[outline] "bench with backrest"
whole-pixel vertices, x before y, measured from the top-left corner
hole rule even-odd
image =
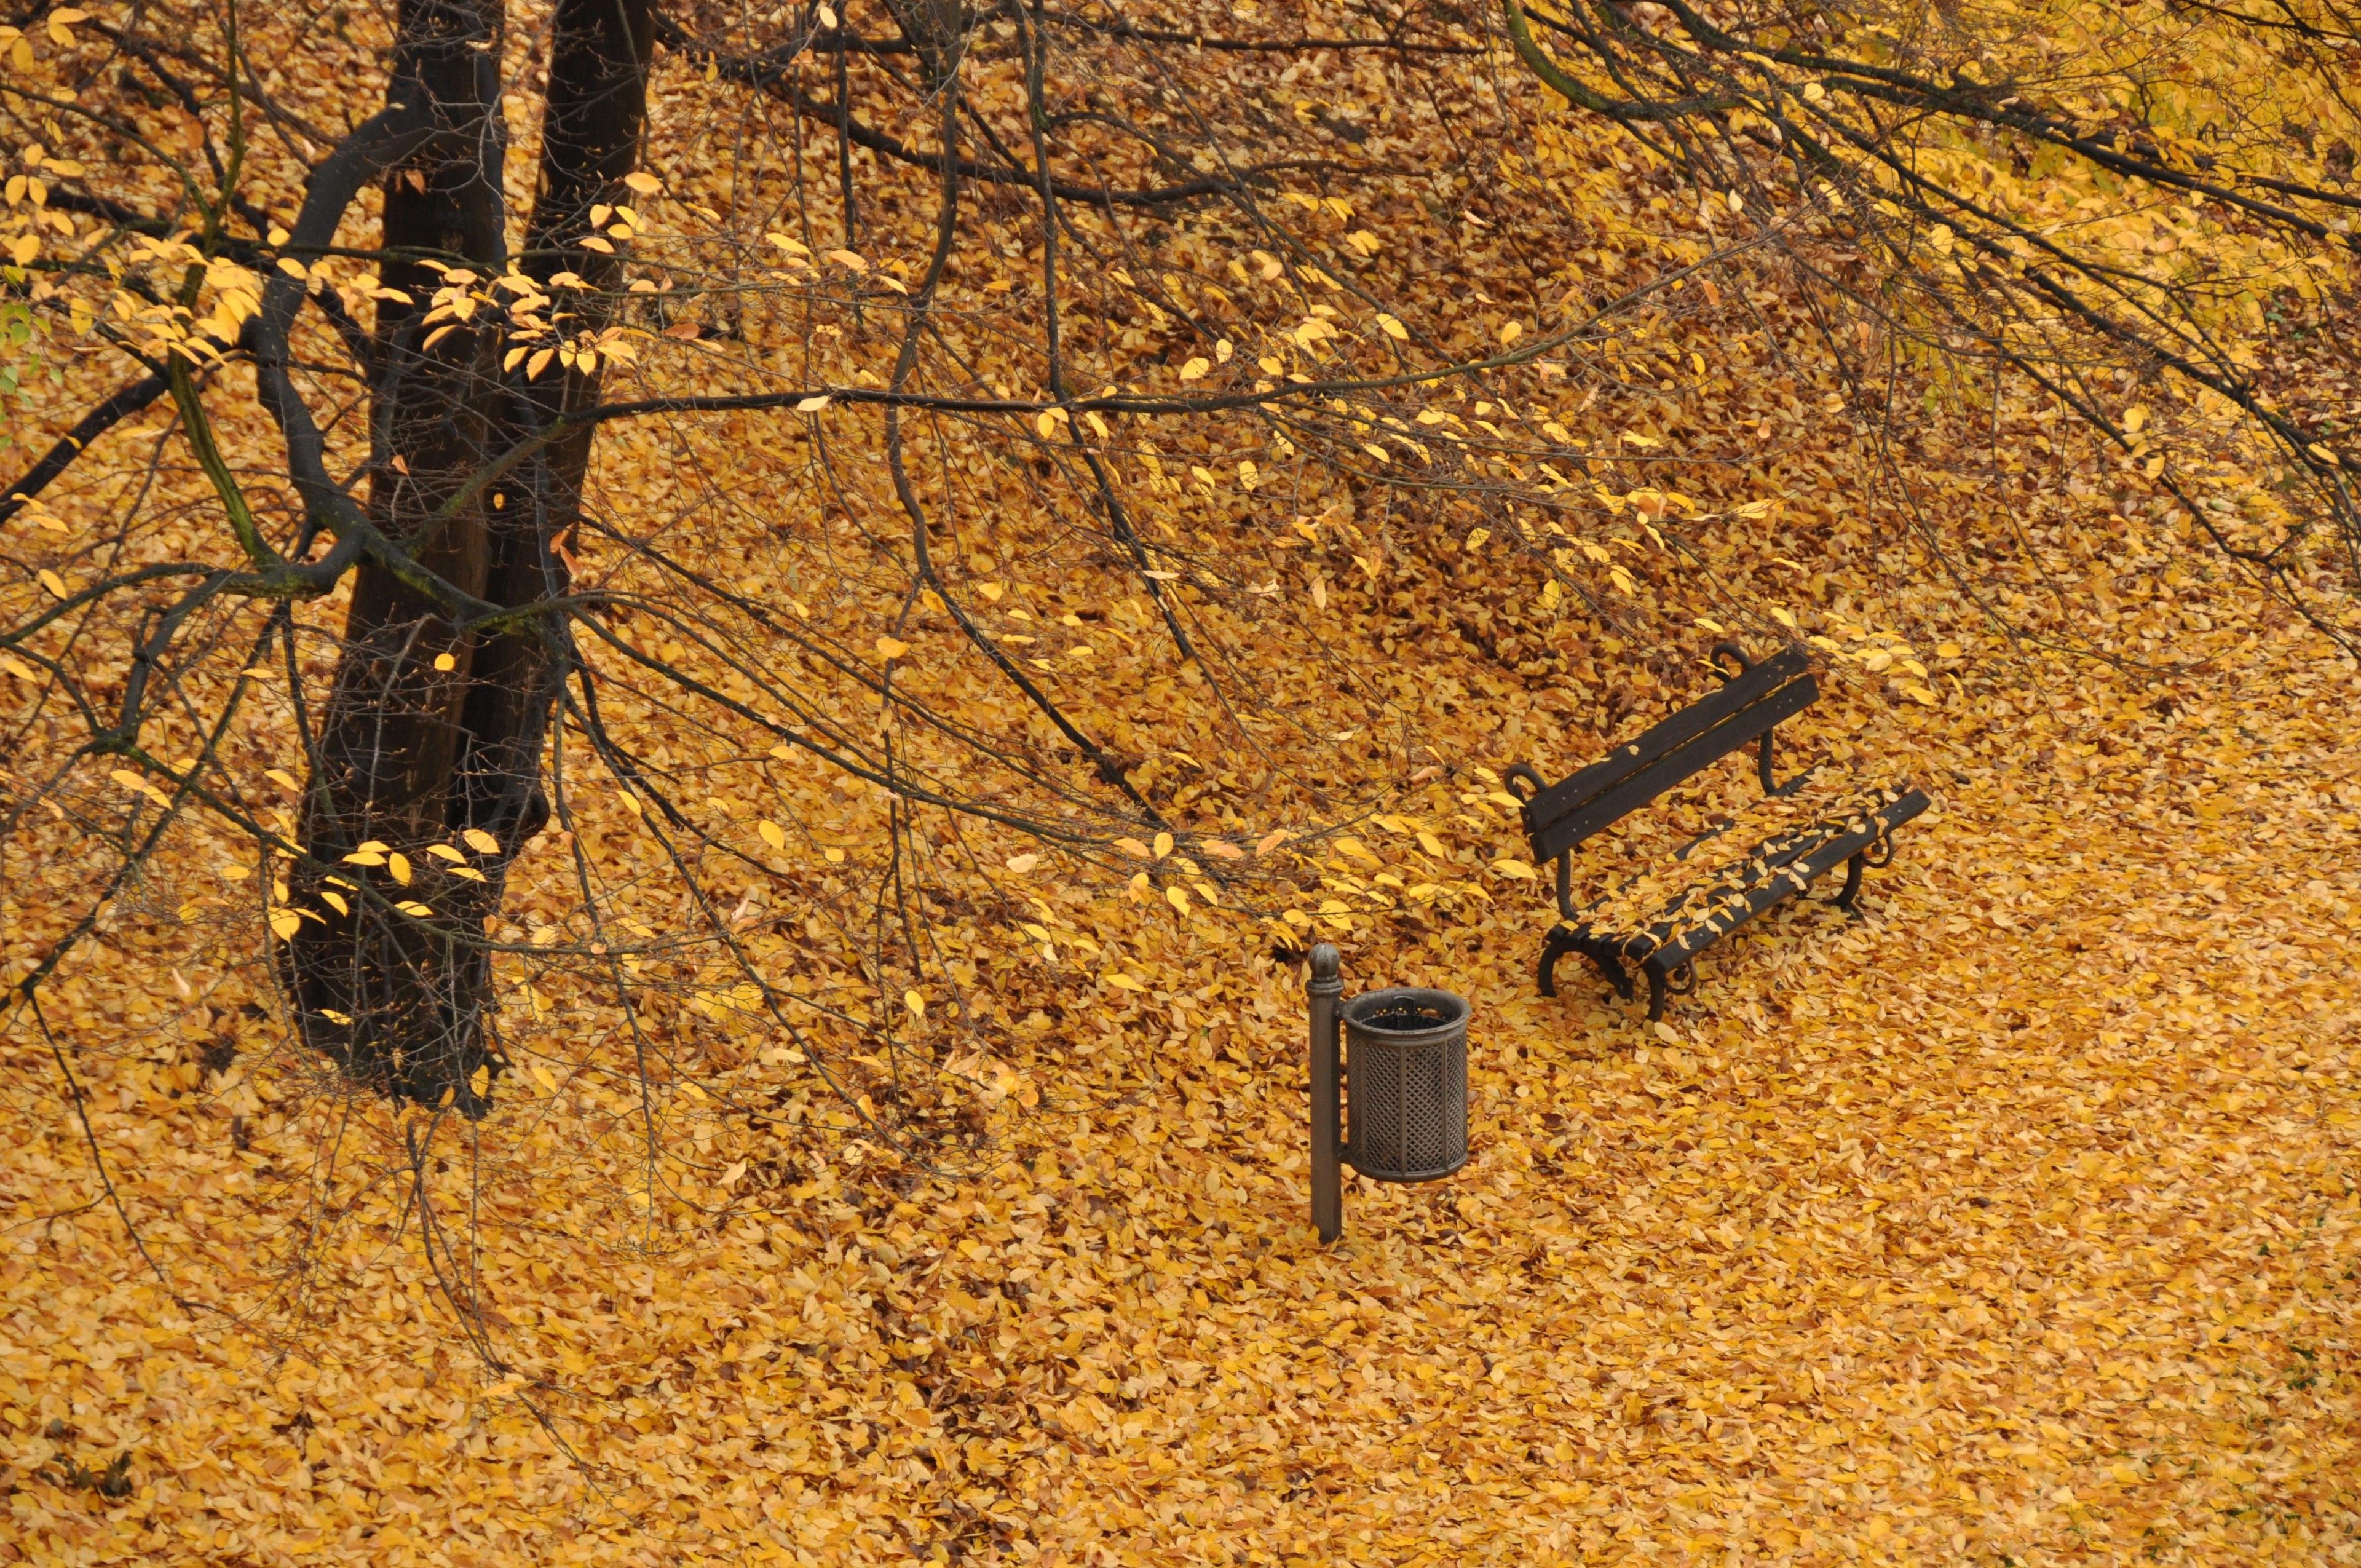
[[[1519,796],[1535,863],[1555,860],[1556,898],[1563,919],[1546,938],[1538,972],[1542,994],[1555,995],[1555,964],[1569,952],[1589,957],[1626,1002],[1634,995],[1626,964],[1636,964],[1649,982],[1649,1018],[1662,1018],[1665,998],[1693,987],[1695,959],[1721,938],[1841,864],[1849,869],[1836,904],[1855,916],[1864,867],[1888,863],[1892,830],[1928,808],[1928,796],[1906,784],[1812,788],[1816,770],[1807,769],[1782,785],[1773,782],[1774,727],[1815,703],[1819,688],[1803,650],[1790,647],[1757,663],[1727,641],[1712,650],[1721,689],[1664,720],[1600,761],[1551,785],[1530,764],[1515,763],[1503,776]],[[1573,903],[1571,852],[1585,841],[1749,744],[1754,744],[1763,798],[1739,821],[1725,824],[1675,851],[1671,864],[1642,870],[1586,906]]]

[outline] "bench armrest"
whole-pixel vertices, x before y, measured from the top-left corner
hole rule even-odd
[[[1562,916],[1569,922],[1578,922],[1582,914],[1572,902],[1570,873],[1571,850],[1556,857],[1556,899]]]
[[[1503,785],[1526,805],[1522,814],[1529,839],[1534,839],[1536,855],[1540,853],[1530,809],[1532,801],[1549,787],[1547,780],[1530,763],[1519,762],[1505,767],[1502,773]],[[1570,871],[1571,849],[1555,855],[1556,900],[1561,913],[1569,923],[1580,919],[1580,912],[1572,902]]]

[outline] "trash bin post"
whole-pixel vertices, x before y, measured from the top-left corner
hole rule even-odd
[[[1343,988],[1340,956],[1335,946],[1323,942],[1312,948],[1308,980],[1312,1217],[1322,1243],[1333,1242],[1341,1234],[1341,1212],[1339,1054],[1336,1005]]]

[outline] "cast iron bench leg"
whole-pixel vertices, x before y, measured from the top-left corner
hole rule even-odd
[[[1842,889],[1833,902],[1855,919],[1863,918],[1856,902],[1862,883],[1866,858],[1866,851],[1853,855],[1848,861],[1847,876]]]
[[[1621,962],[1603,950],[1592,948],[1589,955],[1595,965],[1612,987],[1615,996],[1625,1003],[1632,999],[1632,986]]]
[[[1542,996],[1554,997],[1557,995],[1554,973],[1555,965],[1566,954],[1576,950],[1577,945],[1570,933],[1561,927],[1553,927],[1546,937],[1539,965],[1539,990]]]
[[[1662,1020],[1667,993],[1667,976],[1650,965],[1647,969],[1649,986],[1649,1001],[1648,1017],[1651,1022]]]
[[[1554,927],[1546,937],[1539,966],[1539,988],[1541,995],[1554,997],[1558,995],[1554,971],[1559,960],[1569,953],[1581,952],[1587,956],[1612,987],[1616,995],[1626,1002],[1632,998],[1633,989],[1620,964],[1596,947],[1583,944],[1563,927]]]

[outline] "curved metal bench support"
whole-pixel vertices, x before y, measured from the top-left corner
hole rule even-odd
[[[1600,944],[1588,941],[1562,925],[1554,927],[1546,935],[1538,968],[1539,992],[1543,996],[1555,997],[1558,993],[1554,974],[1558,962],[1568,954],[1578,954],[1588,959],[1612,988],[1616,997],[1628,1002],[1633,998],[1633,985],[1621,962]]]
[[[1546,935],[1539,964],[1538,979],[1540,995],[1554,997],[1558,994],[1554,976],[1555,966],[1566,954],[1579,950],[1580,944],[1565,927],[1554,926]]]
[[[1834,905],[1856,919],[1862,917],[1856,903],[1863,879],[1866,858],[1865,852],[1851,856],[1847,862],[1847,874],[1842,889],[1832,901]]]

